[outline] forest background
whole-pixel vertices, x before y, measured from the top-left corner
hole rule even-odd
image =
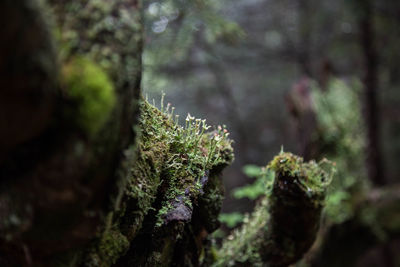
[[[314,245],[298,266],[396,266],[400,261],[398,257],[399,200],[400,106],[398,58],[400,4],[387,0],[318,1],[314,0],[189,1],[177,0],[153,1],[37,1],[22,0],[18,2],[5,1],[0,4],[4,25],[0,53],[1,114],[0,171],[0,263],[22,265],[63,263],[94,266],[124,266],[128,263],[194,265],[250,263],[272,262],[276,265],[286,265],[299,259],[317,237]],[[189,113],[197,118],[207,118],[207,125],[216,125],[209,134],[197,136],[200,123],[208,129],[204,121],[194,119]],[[234,139],[235,162],[223,172],[223,188],[219,180],[223,168],[230,164],[233,156],[228,137]],[[308,160],[315,159],[319,162],[302,165],[301,160],[283,151],[292,151]],[[218,227],[218,215],[224,186],[225,198],[219,219],[224,226],[212,234]],[[171,120],[173,112],[186,120],[186,128]],[[141,94],[158,106],[161,112],[140,99]],[[296,194],[284,194],[292,187],[306,202],[299,202]],[[244,221],[244,227],[231,236],[227,233]],[[337,171],[327,193],[324,187],[329,184],[333,168]],[[273,227],[264,236],[264,224]],[[251,218],[244,215],[257,206]],[[321,219],[320,214],[326,192],[327,196]],[[287,236],[306,237],[287,241]],[[212,251],[222,243],[221,252]],[[278,153],[267,169],[263,168]],[[332,167],[326,172],[317,168]]]
[[[314,86],[325,88],[328,80],[335,77],[350,84],[356,78],[362,83],[356,89],[362,110],[355,106],[346,112],[362,112],[365,135],[370,139],[363,152],[370,167],[369,176],[374,183],[380,185],[398,182],[400,150],[400,95],[399,91],[400,75],[398,66],[400,37],[400,3],[388,0],[364,1],[287,0],[283,1],[263,0],[211,1],[174,1],[147,1],[144,6],[146,33],[143,61],[144,70],[143,91],[151,99],[160,99],[162,92],[166,92],[166,101],[176,106],[176,113],[183,117],[189,112],[197,117],[204,117],[213,125],[226,124],[232,134],[236,156],[233,165],[225,171],[224,181],[227,191],[223,212],[248,211],[250,202],[245,199],[237,200],[229,193],[234,188],[251,182],[242,171],[243,166],[250,164],[263,165],[283,148],[307,157],[303,143],[304,135],[312,135],[312,123],[300,129],[296,126],[296,118],[291,112],[288,94],[302,86],[309,90]]]

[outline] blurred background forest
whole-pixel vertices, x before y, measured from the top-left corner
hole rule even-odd
[[[5,22],[2,79],[6,97],[0,98],[5,136],[0,153],[0,218],[0,266],[33,266],[35,262],[64,262],[94,262],[94,266],[122,266],[135,261],[183,265],[188,258],[196,267],[201,261],[206,265],[220,260],[221,265],[240,263],[270,262],[275,258],[293,263],[294,251],[300,251],[297,260],[315,243],[296,266],[400,266],[400,164],[400,75],[398,46],[400,42],[400,2],[392,0],[190,0],[111,1],[107,0],[41,1],[43,8],[26,0],[1,2]],[[224,171],[225,199],[219,216],[222,187],[218,178],[206,186],[208,177],[219,178],[223,167],[231,160],[231,150],[218,149],[218,153],[229,151],[229,159],[205,169],[217,145],[197,147],[200,139],[195,138],[193,155],[208,155],[203,165],[181,152],[175,153],[169,139],[154,142],[160,138],[174,137],[158,120],[161,135],[147,139],[146,125],[152,126],[157,117],[132,104],[140,98],[140,93],[165,107],[169,117],[171,104],[183,125],[187,114],[207,120],[207,125],[216,125],[213,140],[219,139],[218,132],[226,137],[225,126],[234,142],[235,162]],[[204,167],[192,177],[183,172],[189,186],[172,176],[170,160],[176,156],[184,166]],[[308,161],[315,159],[323,170],[295,168],[284,169],[291,163],[282,151],[293,152]],[[282,173],[266,165],[276,154]],[[42,17],[51,21],[50,14],[54,14],[56,28],[51,30]],[[133,144],[140,126],[142,131],[135,152]],[[223,257],[214,255],[214,247],[221,247]],[[302,205],[316,214],[296,209]],[[178,216],[181,207],[185,207],[185,217]],[[61,76],[55,75],[59,59]],[[252,218],[245,214],[257,207]],[[242,230],[229,231],[242,223]],[[53,47],[52,33],[59,48]],[[61,254],[72,248],[71,256]],[[73,59],[80,54],[89,59]],[[217,216],[223,224],[218,230]],[[85,251],[77,249],[84,243]],[[205,256],[203,248],[210,249]]]
[[[145,1],[145,36],[143,91],[150,98],[160,99],[161,92],[166,92],[166,100],[176,107],[177,114],[184,118],[188,112],[197,117],[206,118],[211,125],[226,124],[234,140],[235,162],[225,173],[224,180],[227,192],[222,212],[248,211],[253,203],[248,198],[234,199],[231,189],[252,182],[241,170],[248,164],[264,165],[282,148],[304,156],[320,159],[325,156],[344,161],[353,161],[347,149],[340,149],[340,144],[333,142],[337,152],[332,154],[323,149],[317,152],[312,147],[318,140],[316,122],[328,112],[314,104],[316,92],[346,88],[332,100],[341,103],[332,108],[330,118],[346,121],[338,125],[325,125],[330,135],[342,135],[352,127],[358,127],[361,141],[351,134],[345,137],[347,143],[360,146],[353,151],[359,162],[344,162],[357,171],[358,179],[365,180],[369,177],[373,184],[380,185],[398,182],[400,150],[400,75],[398,65],[400,58],[398,47],[400,40],[400,2],[389,0],[364,1],[350,0],[333,1],[323,0],[268,0],[202,1],[166,0],[162,1]],[[312,110],[314,119],[303,115],[305,110]],[[313,91],[314,99],[309,95]],[[251,166],[246,169],[251,173]]]

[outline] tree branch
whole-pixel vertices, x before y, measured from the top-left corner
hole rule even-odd
[[[267,168],[271,169],[275,175],[270,192],[267,183],[266,190],[267,194],[257,206],[251,216],[246,219],[244,225],[224,242],[217,259],[216,266],[260,266],[267,263],[271,266],[286,266],[295,262],[300,259],[313,243],[317,233],[325,195],[325,190],[330,181],[329,175],[315,162],[303,163],[302,159],[289,153],[282,153],[273,159]]]

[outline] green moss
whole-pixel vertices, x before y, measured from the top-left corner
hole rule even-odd
[[[275,175],[282,175],[288,178],[288,182],[297,183],[306,194],[310,197],[317,197],[321,195],[323,196],[328,186],[331,182],[336,169],[333,163],[325,159],[322,160],[318,163],[314,161],[304,163],[302,158],[290,153],[282,152],[272,160],[266,168],[275,171]]]
[[[54,11],[57,15],[61,34],[57,38],[60,43],[60,57],[67,58],[73,53],[77,53],[84,54],[92,59],[107,72],[115,83],[117,87],[123,87],[127,85],[134,86],[137,78],[135,75],[141,67],[141,45],[142,33],[141,12],[137,11],[141,9],[142,1],[137,1],[135,5],[131,5],[129,0],[108,1],[106,0],[88,0],[84,1],[71,1],[56,3],[52,4]]]
[[[166,217],[174,217],[172,213],[174,209],[181,205],[185,205],[188,210],[192,210],[193,204],[197,199],[200,194],[205,183],[202,179],[208,179],[208,171],[219,166],[227,166],[233,159],[233,151],[231,146],[231,142],[228,138],[229,134],[225,128],[220,126],[212,133],[205,133],[210,127],[206,125],[205,120],[196,119],[192,116],[188,115],[185,121],[185,127],[178,125],[178,117],[173,117],[173,109],[168,104],[165,108],[162,102],[160,111],[145,100],[141,105],[142,114],[141,121],[144,138],[140,141],[144,151],[148,151],[148,149],[153,149],[155,143],[159,143],[158,147],[165,147],[164,153],[157,153],[157,157],[161,155],[164,157],[161,173],[164,191],[164,198],[162,201],[162,207],[158,210],[157,221],[157,226],[161,226],[170,219]]]
[[[163,104],[160,110],[143,99],[140,103],[141,113],[138,124],[140,131],[137,141],[137,155],[125,183],[121,184],[119,205],[115,212],[109,214],[103,236],[99,244],[92,250],[89,262],[112,262],[126,251],[125,245],[135,239],[139,234],[146,216],[152,211],[156,218],[149,220],[155,223],[152,233],[163,235],[169,231],[162,230],[170,221],[177,220],[187,221],[191,219],[191,215],[194,205],[202,201],[207,203],[208,213],[211,209],[218,214],[222,198],[222,192],[219,188],[220,178],[212,170],[217,170],[219,174],[221,169],[233,160],[233,152],[227,130],[223,126],[210,133],[204,132],[210,127],[205,124],[205,120],[197,120],[188,115],[184,128],[178,124],[177,117],[173,117],[173,109],[169,105],[164,108]],[[161,243],[156,245],[159,249],[146,256],[146,261],[151,261],[156,265],[163,261],[165,256],[171,257],[172,253],[165,253],[173,248],[176,240],[169,244],[170,235],[163,238],[159,237]],[[181,223],[179,229],[172,230],[174,236],[183,232],[185,223]],[[123,239],[122,243],[115,244],[114,236]],[[182,209],[185,213],[183,217],[178,217],[182,215]],[[143,254],[136,257],[145,257]],[[216,228],[213,222],[212,228]]]
[[[238,265],[261,266],[268,264],[275,266],[286,266],[294,262],[306,252],[313,242],[318,229],[321,211],[323,206],[327,187],[331,181],[334,170],[333,166],[327,159],[317,163],[313,161],[305,163],[302,158],[289,153],[282,152],[258,173],[256,184],[262,187],[264,193],[252,214],[244,217],[242,227],[229,236],[219,251],[217,260],[213,265],[218,266],[234,266]],[[272,171],[273,175],[268,174]]]
[[[127,250],[129,246],[129,242],[126,237],[117,231],[115,231],[111,230],[104,235],[100,242],[100,250],[102,254],[103,265],[105,266],[109,266],[115,263],[116,260],[120,255],[121,254]]]
[[[164,169],[165,162],[168,157],[168,152],[170,149],[170,144],[166,141],[168,137],[167,133],[172,126],[168,119],[164,114],[154,107],[142,101],[140,105],[141,115],[139,119],[139,132],[137,152],[137,157],[134,165],[130,171],[127,179],[127,183],[123,190],[123,201],[120,221],[121,229],[130,239],[134,238],[140,228],[145,216],[151,209],[160,185],[162,184],[162,173]]]
[[[125,253],[129,247],[129,243],[128,239],[117,230],[111,229],[104,232],[97,242],[96,250],[92,251],[88,256],[85,263],[85,266],[96,266],[105,267],[113,265],[121,255]]]
[[[224,197],[224,186],[223,181],[221,175],[222,175],[221,170],[217,170],[214,174],[214,172],[211,173],[208,181],[204,189],[204,194],[199,196],[198,205],[199,208],[198,211],[202,219],[195,223],[199,224],[203,227],[210,233],[218,229],[220,225],[220,221],[218,219],[221,210],[222,204]]]
[[[73,59],[64,65],[62,71],[62,81],[66,91],[66,95],[74,102],[75,106],[73,110],[71,110],[67,116],[73,116],[73,119],[81,129],[90,135],[94,135],[104,124],[107,120],[116,102],[116,97],[113,85],[104,71],[93,62],[85,58],[78,57]]]
[[[268,206],[268,198],[264,198],[256,207],[251,215],[245,214],[243,221],[243,225],[226,238],[221,248],[218,252],[213,266],[262,266],[263,264],[259,251],[262,241],[264,231],[268,229],[269,213],[267,208]]]

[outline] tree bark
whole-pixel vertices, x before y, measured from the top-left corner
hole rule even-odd
[[[7,0],[0,3],[0,18],[2,22],[0,56],[1,111],[0,176],[0,262],[2,266],[53,266],[56,258],[70,250],[84,247],[95,235],[105,213],[108,209],[110,198],[115,192],[117,183],[123,176],[124,150],[133,143],[135,134],[132,128],[137,118],[141,70],[141,27],[138,1],[117,1],[111,4],[106,1],[98,1],[107,12],[101,12],[100,6],[96,6],[94,1],[49,1],[46,6],[31,0]],[[114,89],[116,102],[109,114],[98,114],[98,116],[107,116],[108,120],[102,123],[95,134],[86,132],[87,127],[76,122],[89,104],[101,106],[102,102],[85,91],[80,92],[82,99],[73,98],[70,93],[72,89],[63,84],[64,74],[61,70],[75,57],[85,57],[91,62],[89,67],[101,70],[98,75],[108,76]],[[105,27],[105,20],[113,20],[118,30]],[[122,6],[128,11],[129,24],[120,11]],[[53,35],[54,31],[59,33],[57,49]],[[113,59],[119,59],[107,69],[103,67]],[[87,123],[103,119],[92,116]],[[93,78],[82,75],[83,80]],[[53,24],[47,22],[54,16]],[[95,16],[87,12],[97,12]]]

